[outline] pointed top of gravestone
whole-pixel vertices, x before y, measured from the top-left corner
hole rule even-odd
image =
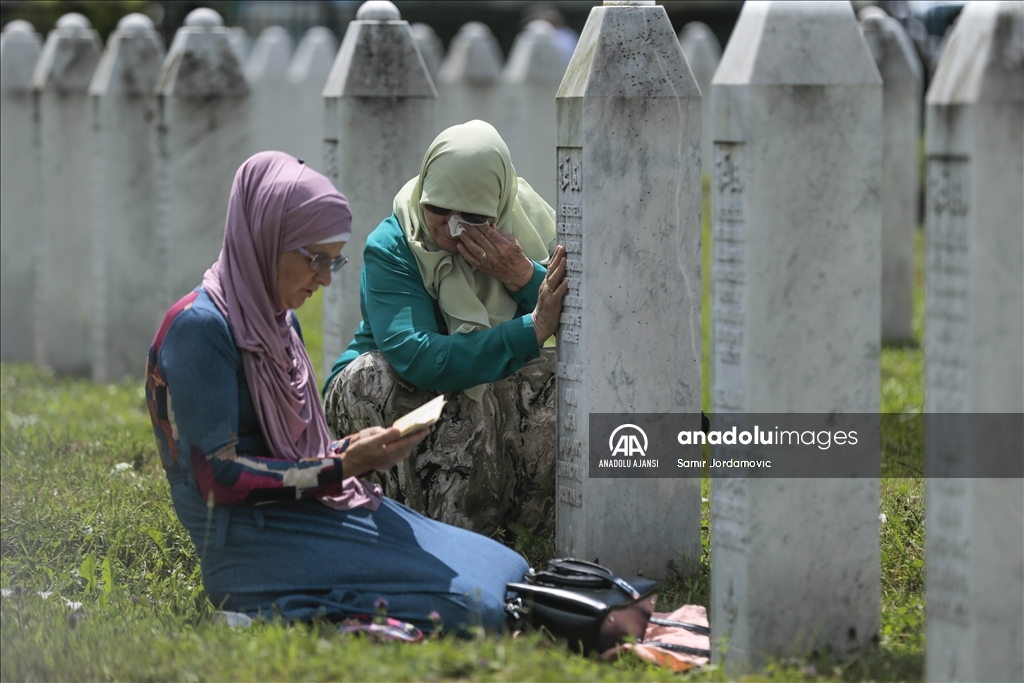
[[[131,13],[121,18],[117,25],[117,30],[126,31],[135,31],[154,30],[154,25],[152,20],[146,15],[139,13]]]
[[[8,36],[21,35],[35,35],[36,32],[32,24],[24,20],[14,20],[4,25],[2,32],[3,34]]]
[[[229,40],[229,30],[225,28],[219,14],[206,8],[199,8],[189,14],[184,25],[178,28],[163,64],[156,88],[157,94],[163,96],[196,97],[243,97],[249,95],[249,86],[245,79],[237,52]]]
[[[716,36],[707,25],[700,22],[690,22],[684,26],[679,35],[680,45],[691,71],[701,90],[703,96],[708,96],[710,84],[721,57],[721,46]]]
[[[262,31],[254,43],[245,68],[246,76],[251,83],[257,83],[267,80],[280,81],[284,80],[292,57],[293,43],[290,34],[282,26],[269,26]]]
[[[881,11],[868,13],[863,11],[859,14],[861,29],[884,82],[914,81],[921,85],[923,71],[921,63],[910,39],[899,22]]]
[[[1024,3],[1008,0],[1003,2],[968,3],[958,18],[955,29],[942,55],[925,101],[929,105],[947,105],[971,103],[981,101],[1024,101]]]
[[[407,21],[372,21],[356,20],[349,24],[322,94],[324,98],[361,97],[382,97],[395,98],[418,97],[436,97],[436,92],[424,62],[415,44],[410,26]]]
[[[440,69],[438,78],[441,83],[448,84],[461,83],[475,85],[488,85],[496,83],[501,76],[503,57],[497,41],[490,29],[483,23],[473,21],[463,25],[452,41],[448,54]]]
[[[195,28],[207,28],[220,27],[224,25],[223,19],[219,13],[212,9],[208,8],[197,8],[189,13],[182,24],[186,27]]]
[[[712,82],[724,85],[799,85],[880,84],[881,78],[873,58],[862,36],[850,3],[777,1],[773,2],[749,2],[744,4]]]
[[[316,81],[320,90],[326,81],[338,51],[337,39],[331,30],[321,26],[316,26],[309,29],[300,41],[288,69],[287,78],[289,82],[299,84]]]
[[[558,98],[604,97],[700,97],[699,89],[687,65],[675,33],[663,6],[601,6],[592,9],[557,94]]]
[[[868,5],[858,10],[857,17],[860,22],[864,22],[870,19],[884,19],[890,16],[882,9],[873,5]]]
[[[401,15],[399,10],[396,5],[388,0],[370,0],[361,5],[357,11],[356,16],[356,20],[363,21],[397,21],[401,20]]]
[[[162,37],[156,32],[150,19],[142,14],[130,14],[120,20],[117,30],[112,32],[89,88],[89,94],[95,96],[118,95],[148,95],[153,93],[165,55]]]
[[[87,18],[81,14],[72,12],[64,15],[59,18],[56,23],[56,29],[91,29],[91,24]]]
[[[604,0],[604,6],[618,7],[647,6],[655,5],[655,0]]]
[[[536,20],[526,26],[523,32],[517,35],[502,77],[505,83],[543,83],[557,85],[561,81],[568,63],[553,26],[548,21]]]
[[[63,16],[57,23],[57,27],[49,32],[34,69],[32,77],[32,88],[39,91],[51,89],[61,93],[86,93],[100,58],[102,46],[96,31],[88,27],[88,21],[80,15],[72,13]]]
[[[30,23],[20,20],[15,20],[4,26],[0,41],[0,89],[9,92],[26,92],[31,89],[32,75],[41,51],[41,40]]]
[[[426,65],[431,78],[436,81],[438,73],[444,58],[444,45],[432,27],[424,23],[413,23],[411,29],[415,43]]]

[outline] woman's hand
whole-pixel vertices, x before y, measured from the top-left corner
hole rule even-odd
[[[562,302],[568,288],[568,281],[564,279],[566,268],[566,256],[564,246],[558,245],[549,263],[547,273],[539,289],[537,304],[532,314],[534,328],[538,345],[542,346],[545,340],[556,332],[562,307]]]
[[[405,459],[411,454],[414,447],[428,435],[430,430],[425,428],[402,437],[398,429],[373,426],[362,430],[347,437],[348,445],[345,451],[340,454],[344,463],[345,476],[362,476],[372,471],[386,470]]]
[[[509,233],[500,230],[490,224],[475,226],[463,223],[464,231],[460,234],[457,246],[459,252],[468,263],[482,272],[498,278],[510,292],[519,292],[527,285],[533,276],[534,270],[533,262],[526,257],[517,239]]]

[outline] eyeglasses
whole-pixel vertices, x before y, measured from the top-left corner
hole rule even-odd
[[[427,204],[423,204],[423,208],[433,214],[444,217],[450,216],[454,214],[460,215],[463,222],[476,226],[486,224],[491,218],[485,215],[463,212],[459,212],[452,210],[442,208]]]
[[[309,265],[312,270],[319,273],[323,273],[328,270],[333,273],[337,273],[345,264],[349,262],[349,257],[343,254],[333,258],[324,253],[311,253],[304,248],[300,247],[295,250],[308,259],[309,259]]]

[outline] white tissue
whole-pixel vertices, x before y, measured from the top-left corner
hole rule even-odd
[[[465,229],[461,224],[462,219],[460,214],[457,213],[452,215],[448,222],[451,237],[455,238],[465,231]]]

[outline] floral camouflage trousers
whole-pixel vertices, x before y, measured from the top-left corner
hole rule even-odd
[[[499,527],[509,528],[510,523],[518,524],[539,535],[554,531],[555,451],[555,349],[542,349],[540,356],[509,377],[488,385],[479,404],[460,391],[446,394],[447,401],[440,420],[407,460],[377,476],[386,495],[436,520],[490,536]],[[369,427],[391,425],[395,420],[438,394],[416,389],[397,375],[379,350],[362,354],[333,380],[324,398],[328,424],[337,437]]]

